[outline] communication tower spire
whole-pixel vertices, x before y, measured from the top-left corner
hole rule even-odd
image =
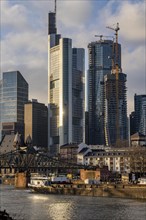
[[[55,0],[55,6],[54,11],[56,15],[57,9],[57,0]]]
[[[54,7],[55,19],[55,27],[57,33],[57,23],[56,25],[57,21],[56,22],[57,18],[56,20],[57,8],[57,0],[55,0],[55,2],[53,3],[55,3]]]
[[[56,25],[57,27],[56,22],[56,18],[57,4],[57,0],[54,0],[54,7],[53,11],[50,11],[48,15],[48,32],[49,36],[51,34],[57,34],[57,30]]]

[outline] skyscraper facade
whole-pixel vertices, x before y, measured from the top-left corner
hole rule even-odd
[[[135,94],[134,99],[135,116],[135,124],[136,132],[140,132],[141,134],[146,135],[146,97],[145,93],[144,95],[139,95]]]
[[[113,52],[115,48],[115,45],[112,40],[104,40],[100,40],[95,42],[91,42],[88,46],[89,67],[88,74],[88,97],[89,127],[89,144],[98,144],[102,145],[105,144],[104,123],[104,76],[111,73],[112,67]],[[121,47],[119,43],[118,45],[118,64],[120,68],[121,66]]]
[[[130,121],[130,136],[136,133],[136,129],[135,116],[135,111],[131,112],[131,113],[129,117]]]
[[[72,142],[75,143],[80,143],[84,141],[85,139],[85,85],[84,81],[85,77],[85,61],[84,56],[85,58],[85,53],[84,49],[80,48],[73,48],[72,51]]]
[[[68,38],[62,38],[61,35],[57,34],[55,13],[49,13],[48,42],[48,116],[49,114],[48,121],[49,128],[48,131],[48,137],[50,153],[53,155],[59,153],[59,147],[64,144],[69,143],[75,142],[80,143],[83,139],[83,126],[84,96],[84,49],[76,49],[72,48],[72,40]]]
[[[36,100],[32,100],[32,102],[29,101],[29,102],[24,105],[24,114],[25,136],[25,140],[26,142],[29,135],[32,141],[32,145],[35,146],[46,149],[48,149],[48,110],[47,106],[46,106],[42,103],[40,103]]]
[[[1,143],[2,135],[2,123],[1,118],[2,110],[1,105],[2,107],[2,80],[0,80],[0,141]]]
[[[1,129],[2,135],[8,134],[9,133],[13,131],[14,133],[18,132],[24,135],[24,104],[29,101],[28,100],[28,84],[19,71],[12,71],[8,72],[4,72],[3,75],[1,86],[1,96],[0,94],[1,100]]]

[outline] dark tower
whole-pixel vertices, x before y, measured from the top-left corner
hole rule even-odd
[[[50,12],[48,15],[48,35],[52,34],[56,34],[57,33],[56,22],[56,0],[55,1],[55,8],[54,12]]]

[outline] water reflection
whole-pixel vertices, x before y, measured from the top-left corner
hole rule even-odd
[[[56,202],[58,203],[54,203],[50,205],[49,206],[48,212],[48,217],[49,215],[51,219],[58,220],[68,220],[72,219],[73,215],[73,206],[72,202]]]
[[[38,194],[40,195],[34,195],[36,194],[32,195],[34,196],[28,197],[32,202],[37,202],[48,201],[46,200],[50,199],[45,196]]]
[[[23,219],[24,220],[145,220],[146,214],[146,203],[140,201],[127,199],[111,198],[87,197],[74,196],[52,195],[37,194],[31,193],[27,190],[16,190],[12,187],[0,186],[0,202],[1,210],[6,209],[9,214],[19,220]]]

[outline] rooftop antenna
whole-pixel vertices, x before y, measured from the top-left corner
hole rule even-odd
[[[57,7],[57,0],[55,0],[55,6],[54,11],[55,9],[54,13],[55,11],[55,28],[58,29],[56,28],[57,24],[56,26],[57,21],[56,23],[57,18],[56,20]]]
[[[57,0],[55,0],[55,8],[54,11],[56,15],[57,7]]]

